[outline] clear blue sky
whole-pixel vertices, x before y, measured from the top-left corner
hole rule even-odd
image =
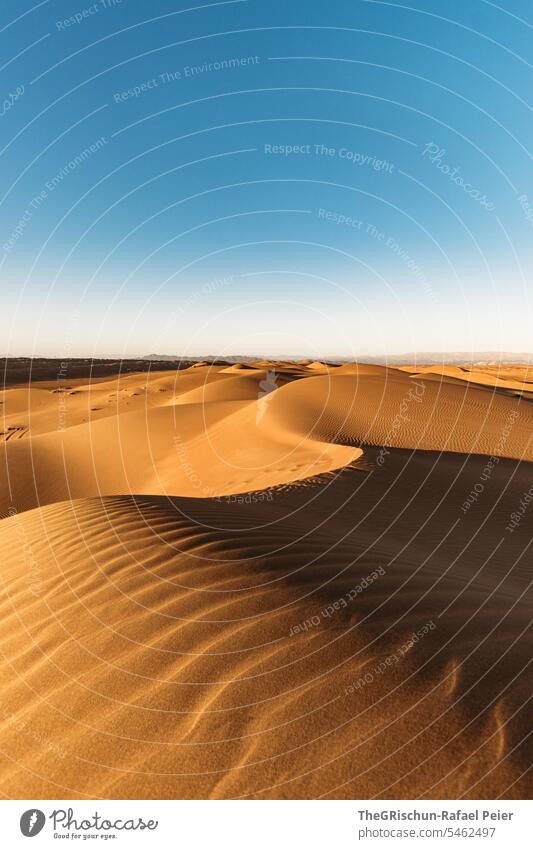
[[[244,353],[322,356],[382,355],[417,350],[531,350],[533,207],[532,153],[533,13],[529,0],[394,3],[357,0],[246,0],[222,3],[58,0],[6,0],[1,13],[2,60],[0,255],[3,292],[0,326],[4,354],[64,356],[138,355],[154,351],[184,355]]]

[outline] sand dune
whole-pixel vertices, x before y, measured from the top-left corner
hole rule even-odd
[[[25,421],[29,438],[0,446],[0,511],[6,512],[12,503],[20,510],[69,498],[130,493],[207,496],[237,493],[307,477],[346,465],[362,454],[361,449],[316,439],[304,431],[290,431],[270,426],[270,394],[292,378],[290,373],[279,375],[261,368],[238,371],[218,366],[179,372],[173,380],[167,373],[126,377],[89,386],[77,385],[59,394],[53,390],[30,389],[27,416],[21,417],[19,389],[5,392],[6,423]],[[9,393],[16,393],[12,405]]]
[[[75,383],[63,391],[49,388],[12,389],[4,392],[4,442],[0,447],[0,512],[6,512],[12,503],[20,510],[70,498],[122,494],[153,494],[195,496],[225,495],[287,483],[341,467],[361,456],[360,445],[382,445],[400,448],[492,454],[533,460],[533,409],[488,385],[431,380],[378,366],[290,366],[258,363],[247,367],[201,366],[175,374],[130,375],[89,385]]]
[[[531,518],[520,505],[532,484],[533,411],[526,396],[488,372],[463,380],[455,371],[438,374],[373,366],[265,363],[202,365],[176,373],[131,374],[89,383],[77,378],[65,388],[40,383],[4,390],[0,519],[2,684],[0,788],[12,798],[236,798],[464,798],[527,797],[531,748],[529,736],[531,596]]]

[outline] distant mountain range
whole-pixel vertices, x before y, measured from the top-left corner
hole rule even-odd
[[[328,357],[326,361],[343,363],[356,361],[372,364],[392,365],[411,364],[450,364],[454,365],[465,364],[496,364],[500,363],[523,364],[533,364],[533,354],[525,352],[502,352],[490,351],[478,352],[464,351],[462,352],[413,352],[385,357],[379,357],[362,355],[352,358],[341,357],[337,358]],[[255,362],[264,360],[293,361],[309,360],[309,356],[279,355],[245,355],[221,356],[209,355],[193,357],[188,356],[184,359],[193,362],[223,360],[230,363],[249,362]],[[178,362],[183,359],[177,355],[157,354],[153,353],[141,357],[142,360],[168,362]]]
[[[386,357],[371,357],[361,356],[356,359],[369,363],[395,365],[416,363],[429,365],[438,364],[492,364],[505,363],[528,364],[533,363],[533,354],[524,352],[500,352],[490,351],[478,352],[464,351],[462,352],[410,352],[403,354]],[[350,361],[343,358],[343,362]]]
[[[209,354],[201,356],[191,356],[181,357],[177,355],[155,354],[149,354],[141,357],[142,360],[166,362],[177,362],[185,360],[192,362],[212,361],[217,360],[231,363],[248,362],[255,362],[262,361],[265,357],[251,355],[225,356]],[[280,356],[275,359],[283,361],[287,360],[292,361],[298,359],[294,357]],[[270,357],[266,359],[274,359]]]

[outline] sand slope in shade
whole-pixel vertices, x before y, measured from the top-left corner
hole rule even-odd
[[[392,451],[380,471],[330,473],[325,480],[249,497],[249,504],[230,499],[105,498],[54,504],[0,522],[0,552],[3,578],[0,625],[3,701],[0,789],[14,797],[208,797],[453,798],[520,797],[528,794],[526,771],[531,753],[526,742],[531,681],[527,671],[532,605],[525,595],[532,575],[527,532],[520,528],[501,542],[502,528],[530,477],[528,464],[500,461],[485,499],[459,518],[457,506],[483,471],[484,458]],[[411,638],[434,624],[418,642]]]

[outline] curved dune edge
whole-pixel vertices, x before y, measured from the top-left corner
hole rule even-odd
[[[73,498],[126,494],[155,494],[204,498],[261,490],[337,470],[357,460],[366,446],[479,454],[533,460],[533,411],[525,390],[529,385],[483,373],[469,373],[473,379],[458,380],[466,372],[453,366],[432,374],[360,364],[330,366],[320,363],[265,363],[198,365],[176,373],[131,374],[94,382],[38,383],[3,391],[4,440],[0,445],[0,514]]]
[[[241,370],[204,365],[176,373],[135,374],[90,384],[75,381],[60,392],[53,386],[35,384],[29,387],[8,390],[4,393],[6,434],[15,434],[16,422],[26,422],[23,438],[9,439],[0,445],[0,514],[14,508],[19,511],[71,498],[125,494],[151,494],[209,497],[259,490],[316,476],[348,465],[362,455],[360,447],[336,444],[334,440],[316,438],[304,428],[283,429],[270,422],[270,401],[279,388],[304,373],[304,369],[271,370],[263,368]]]
[[[310,798],[326,795],[330,798],[464,798],[527,797],[530,787],[524,774],[531,752],[524,740],[528,726],[525,705],[532,692],[525,666],[531,603],[524,595],[531,573],[524,551],[528,537],[520,529],[496,550],[502,522],[529,477],[528,470],[503,460],[495,472],[492,493],[457,525],[457,496],[479,478],[484,458],[434,457],[393,450],[380,472],[370,475],[344,471],[324,484],[273,492],[244,504],[232,499],[169,499],[154,497],[87,499],[40,508],[0,521],[1,592],[2,710],[0,780],[11,798],[103,797],[108,798]],[[420,515],[440,503],[439,511],[421,528]]]

